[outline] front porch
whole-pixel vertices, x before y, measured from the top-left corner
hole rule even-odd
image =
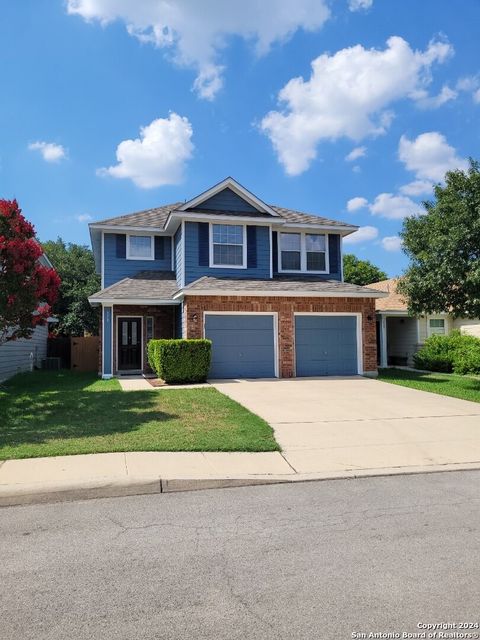
[[[396,312],[398,313],[377,313],[377,343],[378,365],[383,368],[390,366],[413,366],[413,356],[420,347],[420,343],[418,319],[407,315],[407,313]]]
[[[100,327],[101,342],[99,367],[102,378],[108,378],[116,376],[153,373],[148,365],[147,344],[150,339],[173,338],[181,336],[181,327],[180,306],[175,304],[141,305],[129,305],[115,304],[111,306],[103,306]]]

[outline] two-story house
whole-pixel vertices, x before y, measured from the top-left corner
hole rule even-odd
[[[141,373],[147,371],[146,344],[150,338],[208,338],[212,340],[211,378],[242,378],[377,374],[375,299],[386,294],[344,282],[342,270],[342,238],[358,229],[352,225],[267,204],[230,177],[190,200],[108,219],[90,224],[91,239],[97,267],[101,274],[102,290],[90,297],[91,305],[101,305],[101,375],[106,378],[124,373]]]

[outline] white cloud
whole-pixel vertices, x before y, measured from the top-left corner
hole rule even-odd
[[[47,162],[58,162],[66,157],[66,152],[65,148],[61,145],[53,143],[49,143],[44,141],[37,141],[28,145],[28,150],[36,150],[40,152],[43,158]]]
[[[378,237],[378,229],[373,226],[362,226],[355,232],[347,236],[343,240],[344,244],[360,244],[366,242],[372,241]]]
[[[416,104],[423,109],[434,109],[439,107],[449,101],[456,99],[458,96],[458,92],[445,85],[441,89],[440,93],[435,96],[429,96],[427,91],[423,90],[417,93]]]
[[[456,155],[456,151],[453,147],[449,145],[445,137],[438,132],[428,132],[419,135],[416,139],[410,140],[404,135],[400,138],[398,153],[400,159],[408,170],[414,172],[418,180],[427,180],[433,182],[439,182],[443,180],[446,172],[455,169],[466,169],[468,166],[468,161]]]
[[[283,109],[270,111],[262,120],[261,127],[270,139],[281,163],[289,175],[296,175],[305,171],[316,156],[318,144],[322,141],[346,137],[354,141],[360,141],[366,137],[385,133],[393,117],[393,112],[387,109],[394,102],[407,97],[414,99],[431,82],[431,68],[433,64],[445,61],[454,51],[447,42],[431,41],[425,51],[414,51],[402,37],[395,36],[388,39],[385,50],[367,49],[360,45],[343,49],[332,55],[324,54],[313,60],[311,77],[307,80],[300,77],[292,78],[281,90],[278,97]]]
[[[365,146],[361,146],[353,149],[344,159],[348,162],[356,161],[355,160],[366,155],[366,148]]]
[[[373,4],[373,0],[349,0],[348,7],[349,5],[349,10],[353,12],[364,10],[368,10]]]
[[[402,246],[402,239],[398,236],[389,236],[382,238],[381,243],[382,247],[387,251],[392,252],[396,252],[401,250]]]
[[[81,214],[76,216],[76,220],[81,223],[88,222],[92,220],[93,219],[91,215],[89,214]]]
[[[191,158],[194,146],[191,141],[192,133],[192,127],[188,119],[172,112],[168,118],[158,118],[140,130],[140,137],[133,140],[124,140],[118,145],[116,153],[118,164],[96,171],[100,175],[108,175],[118,178],[129,178],[140,188],[150,188],[179,183],[182,179],[186,161]]]
[[[433,190],[433,185],[430,181],[424,180],[416,180],[400,187],[400,192],[405,195],[409,196],[418,197],[418,196],[431,194]]]
[[[364,208],[368,206],[368,202],[366,198],[362,197],[355,197],[347,201],[347,211],[352,212],[354,212],[360,209]]]
[[[103,26],[118,19],[125,23],[128,33],[141,41],[171,52],[173,61],[180,66],[195,68],[198,74],[193,87],[203,99],[213,99],[223,84],[223,67],[219,61],[219,54],[228,44],[232,37],[239,36],[254,44],[257,55],[266,54],[274,43],[288,40],[297,30],[314,31],[320,29],[331,14],[326,0],[271,0],[262,3],[257,0],[244,0],[240,2],[227,2],[221,0],[131,0],[67,0],[67,13],[78,15],[89,21],[99,21]]]
[[[372,214],[391,219],[404,219],[406,216],[417,215],[424,213],[422,207],[409,198],[405,196],[394,195],[390,193],[380,193],[375,199],[373,203],[369,204],[369,209]]]
[[[480,75],[473,76],[467,76],[459,79],[456,85],[457,91],[463,91],[472,94],[473,103],[480,104]]]

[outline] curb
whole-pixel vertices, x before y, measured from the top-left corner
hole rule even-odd
[[[120,481],[103,484],[95,483],[84,483],[77,485],[59,487],[53,486],[48,488],[24,487],[20,489],[0,488],[0,507],[23,506],[94,499],[180,492],[272,484],[292,483],[291,479],[267,478],[183,479],[161,479],[142,481],[132,481],[128,482]]]
[[[170,493],[267,485],[291,484],[340,480],[358,480],[375,477],[387,477],[470,471],[480,471],[480,463],[473,463],[434,465],[430,467],[404,467],[377,469],[367,469],[363,471],[339,472],[327,472],[323,474],[299,474],[288,476],[275,476],[232,478],[220,478],[150,479],[131,481],[122,480],[104,483],[96,481],[78,484],[44,487],[40,488],[32,485],[14,489],[8,486],[0,487],[0,507],[24,506],[95,499]]]

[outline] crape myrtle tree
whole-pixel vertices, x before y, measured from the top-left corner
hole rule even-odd
[[[51,306],[56,300],[60,283],[60,279],[55,270],[41,264],[38,259],[43,255],[43,250],[35,238],[34,226],[25,219],[16,201],[0,199],[0,343],[19,338],[29,338],[36,326],[45,324],[51,312]]]
[[[445,186],[435,186],[433,201],[424,202],[425,215],[406,217],[403,226],[402,236],[404,250],[410,260],[410,264],[398,287],[408,301],[410,313],[417,315],[446,312],[456,317],[480,318],[480,163],[471,159],[469,169],[446,172]]]
[[[351,254],[345,254],[343,258],[343,272],[345,282],[362,286],[387,279],[387,274],[371,262],[367,260],[362,260]]]

